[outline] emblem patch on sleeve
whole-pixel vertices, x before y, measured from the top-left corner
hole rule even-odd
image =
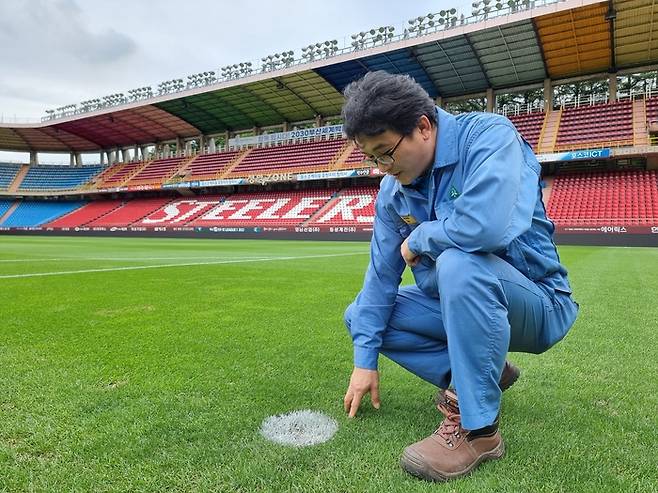
[[[401,218],[406,224],[410,225],[414,225],[418,223],[417,219],[410,215],[404,215],[406,216],[401,216]]]

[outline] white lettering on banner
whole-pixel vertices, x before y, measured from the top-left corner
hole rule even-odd
[[[241,204],[247,203],[249,200],[226,200],[201,217],[200,220],[208,221],[225,219],[221,213],[226,212],[232,211],[236,211],[236,205]]]
[[[276,202],[264,212],[255,219],[279,219],[279,215],[274,215],[287,204],[290,202],[291,198],[281,198],[276,200]]]
[[[373,202],[374,198],[370,196],[353,196],[348,195],[339,197],[334,206],[321,217],[317,222],[322,223],[327,222],[340,215],[341,219],[347,221],[351,221],[355,220],[359,223],[366,223],[371,224],[375,221],[373,216],[364,216],[360,215],[355,217],[354,212],[360,210],[369,205]],[[351,204],[356,200],[356,203]]]
[[[143,221],[144,224],[155,224],[168,222],[177,223],[182,222],[194,214],[211,207],[215,205],[217,201],[182,200],[168,205],[160,211],[157,211],[149,217],[145,218]],[[159,216],[164,212],[164,216]]]
[[[251,211],[262,210],[264,209],[263,203],[269,203],[274,202],[274,199],[253,199],[248,201],[246,205],[239,210],[234,214],[229,217],[229,219],[234,220],[240,219],[249,220],[253,219],[252,217],[246,214]]]
[[[233,146],[281,142],[285,140],[301,138],[306,138],[327,135],[339,135],[343,136],[343,125],[336,125],[295,130],[287,132],[280,132],[269,134],[264,134],[256,136],[242,137],[236,137],[229,140],[229,145]]]
[[[248,183],[253,184],[258,183],[262,185],[273,182],[293,181],[293,173],[272,173],[274,174],[262,175],[253,175],[247,178]]]
[[[324,197],[309,197],[301,199],[300,203],[298,204],[282,217],[282,219],[305,219],[309,218],[311,214],[306,214],[302,215],[302,211],[306,209],[311,209],[313,213],[328,200],[332,197],[326,196]],[[321,201],[318,203],[313,203],[317,201]]]

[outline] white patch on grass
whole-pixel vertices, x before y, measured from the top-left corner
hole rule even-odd
[[[302,447],[320,444],[325,442],[331,439],[338,429],[338,423],[332,418],[322,413],[309,410],[293,411],[286,414],[267,417],[262,423],[260,431],[263,437],[278,444],[296,447]]]

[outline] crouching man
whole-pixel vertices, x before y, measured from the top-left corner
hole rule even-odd
[[[427,438],[405,448],[400,465],[411,474],[430,480],[449,480],[467,474],[484,460],[503,457],[504,445],[499,429],[501,392],[516,381],[520,371],[505,359],[509,350],[541,354],[563,338],[576,319],[578,306],[572,299],[566,269],[561,265],[552,237],[554,226],[546,217],[539,184],[540,166],[530,147],[507,118],[493,114],[472,113],[453,116],[436,107],[424,89],[409,77],[373,71],[345,88],[344,131],[366,155],[366,161],[384,173],[377,199],[370,258],[362,290],[345,312],[345,321],[354,343],[354,368],[344,400],[345,411],[354,418],[364,395],[370,393],[373,406],[380,408],[378,358],[381,353],[417,376],[440,388],[438,406],[445,418],[437,430]],[[399,287],[406,266],[411,268],[416,285]]]

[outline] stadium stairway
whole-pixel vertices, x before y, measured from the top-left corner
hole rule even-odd
[[[217,179],[223,179],[228,177],[235,169],[239,167],[244,160],[250,155],[253,150],[252,148],[248,148],[242,153],[237,156],[234,160],[230,162],[225,170],[217,175]]]
[[[18,200],[14,201],[8,200],[0,200],[0,224],[2,224],[5,219],[11,215],[21,202]]]
[[[170,177],[169,182],[215,179],[223,175],[225,171],[233,166],[235,161],[244,152],[240,151],[226,151],[222,152],[205,154],[197,154]]]
[[[548,112],[544,120],[537,144],[537,151],[540,153],[550,153],[554,151],[557,139],[562,113],[562,109]]]
[[[106,168],[81,187],[83,189],[92,189],[103,188],[98,185],[106,180],[111,178],[115,173],[117,173],[123,163],[116,163],[106,167]]]
[[[342,190],[338,190],[333,194],[329,200],[307,219],[300,224],[301,227],[304,227],[315,221],[317,219],[321,217],[331,209],[335,204],[335,198],[341,196]]]
[[[125,163],[117,163],[111,166],[113,169],[108,170],[108,174],[102,173],[102,177],[94,183],[95,188],[111,188],[123,186],[126,182],[150,163],[152,161],[149,160],[145,161]]]
[[[355,147],[353,143],[347,140],[346,139],[343,149],[339,152],[337,157],[330,167],[331,170],[335,170],[340,169],[345,167],[346,162],[355,149]]]
[[[154,185],[160,185],[174,176],[183,168],[197,156],[190,156],[188,157],[183,157],[167,158],[152,160],[144,167],[125,182],[125,186]]]
[[[313,220],[308,221],[307,226],[334,226],[343,227],[372,225],[374,214],[374,206],[378,188],[371,186],[359,186],[345,189],[335,196],[323,207],[323,211],[318,211]]]
[[[649,144],[647,119],[646,104],[645,99],[642,99],[633,101],[633,145],[638,146],[645,146]]]
[[[354,169],[360,167],[362,167],[362,163],[366,156],[361,152],[359,148],[352,144],[349,145],[351,150],[341,165],[341,169]]]
[[[14,178],[14,179],[8,188],[8,192],[13,193],[17,191],[23,181],[29,170],[29,165],[23,165],[18,172]]]

